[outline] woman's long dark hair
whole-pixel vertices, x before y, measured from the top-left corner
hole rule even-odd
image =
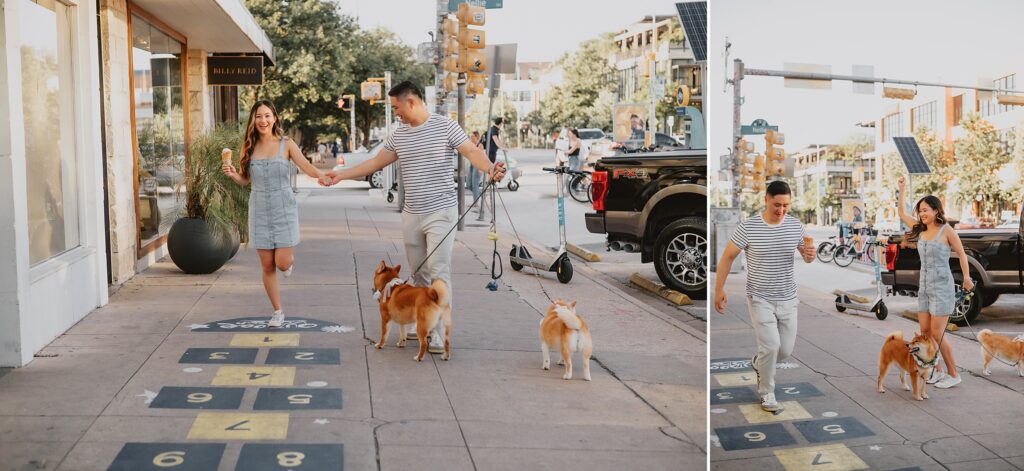
[[[928,195],[919,200],[914,209],[915,214],[918,218],[918,222],[913,227],[905,236],[905,240],[912,242],[916,242],[922,232],[927,231],[927,225],[920,221],[919,217],[921,204],[926,204],[937,212],[935,219],[938,223],[943,224],[947,223],[941,201],[935,195]]]
[[[259,100],[254,103],[251,109],[241,149],[240,166],[239,172],[244,178],[249,178],[249,165],[253,151],[259,139],[259,133],[255,126],[255,117],[260,106],[267,106],[276,120],[272,128],[272,135],[276,137],[284,136],[279,116],[274,105],[268,100]]]

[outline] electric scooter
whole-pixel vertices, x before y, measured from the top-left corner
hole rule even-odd
[[[870,250],[878,250],[880,253],[876,256],[873,264],[875,277],[876,293],[874,299],[852,293],[853,292],[842,290],[836,290],[832,293],[837,296],[835,300],[835,307],[838,312],[844,312],[848,309],[864,312],[871,312],[875,314],[877,319],[883,320],[888,316],[888,311],[883,299],[885,294],[881,277],[881,261],[884,256],[880,248],[888,244],[885,240],[877,240],[870,243],[871,247]]]
[[[564,182],[568,167],[561,165],[555,168],[541,168],[545,171],[555,173],[557,177],[557,191],[559,230],[560,241],[559,250],[550,261],[532,257],[526,247],[513,244],[510,256],[510,264],[513,270],[519,271],[526,265],[537,269],[556,273],[557,279],[562,283],[567,283],[572,279],[573,269],[568,255],[566,242],[564,198],[565,187]]]

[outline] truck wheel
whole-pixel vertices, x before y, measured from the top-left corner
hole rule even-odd
[[[999,293],[995,293],[987,290],[984,294],[982,308],[988,307],[995,303],[999,299],[1000,295]]]
[[[981,285],[977,274],[971,273],[972,279],[976,280],[975,294],[968,303],[958,299],[954,306],[954,311],[950,317],[950,321],[959,326],[964,326],[970,323],[974,323],[979,315],[984,304],[985,291]],[[960,272],[954,272],[953,275],[955,292],[961,290],[963,277]]]
[[[705,217],[689,217],[672,222],[659,233],[654,246],[654,262],[657,273],[661,281],[670,288],[685,294],[692,299],[704,300],[707,296],[707,256],[708,246]]]

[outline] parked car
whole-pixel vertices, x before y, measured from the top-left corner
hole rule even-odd
[[[971,276],[977,286],[975,294],[969,302],[958,301],[950,320],[963,326],[965,321],[974,322],[983,308],[995,303],[1001,295],[1009,293],[1019,294],[1024,293],[1024,254],[1021,249],[1024,242],[1024,230],[1018,217],[1017,227],[989,229],[963,229],[958,225],[955,229],[961,240],[967,257]],[[882,275],[882,280],[894,293],[916,296],[919,280],[920,260],[916,248],[902,242],[903,234],[889,237],[885,260],[885,271]],[[954,253],[949,260],[955,283],[959,290],[963,278],[958,258]]]
[[[705,299],[708,276],[707,253],[707,150],[678,150],[650,152],[620,152],[597,160],[592,176],[591,195],[594,212],[584,215],[588,232],[607,234],[608,247],[612,250],[639,252],[643,263],[654,262],[657,274],[664,284],[695,299]]]
[[[595,128],[579,128],[578,131],[581,143],[580,146],[580,155],[582,159],[586,159],[593,144],[608,137],[603,130]],[[556,164],[559,162],[568,162],[564,152],[569,148],[569,142],[568,138],[569,132],[568,128],[562,128],[558,138],[555,142],[556,156]]]
[[[341,157],[340,164],[340,168],[351,168],[356,166],[375,156],[379,150],[383,147],[383,142],[378,142],[367,151],[339,154]],[[384,184],[384,177],[383,170],[379,170],[364,179],[370,184],[372,188],[383,188]]]

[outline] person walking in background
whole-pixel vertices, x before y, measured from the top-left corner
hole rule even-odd
[[[257,251],[261,263],[263,284],[274,311],[267,326],[279,327],[283,324],[285,317],[281,304],[277,271],[281,271],[286,279],[293,273],[294,248],[299,242],[299,230],[297,206],[290,182],[292,173],[289,160],[310,177],[316,178],[324,185],[331,180],[308,162],[295,142],[284,135],[277,111],[271,101],[259,100],[252,106],[241,149],[240,164],[237,171],[228,160],[223,164],[222,171],[238,185],[252,185],[249,201],[249,230],[250,242]]]
[[[938,342],[941,356],[945,361],[946,371],[942,372],[942,365],[937,362],[931,376],[926,382],[942,389],[958,385],[962,380],[957,370],[951,345],[943,334],[956,303],[955,285],[949,262],[951,253],[956,252],[962,274],[970,274],[968,260],[958,234],[953,230],[946,230],[948,225],[940,199],[932,195],[924,196],[915,206],[916,219],[907,215],[904,209],[906,182],[904,177],[899,178],[898,213],[902,222],[912,229],[904,237],[905,242],[916,242],[921,264],[919,275],[918,305],[919,309],[918,319],[921,333]],[[963,281],[963,289],[970,292],[975,286],[968,275]]]
[[[568,159],[568,167],[572,170],[579,170],[580,164],[580,152],[582,144],[577,128],[570,128],[568,135],[568,140],[569,146],[566,152]]]
[[[483,174],[471,165],[467,167],[468,173],[468,181],[473,197],[475,202],[481,193],[481,184],[483,180]],[[475,148],[483,150],[484,148],[484,143],[481,139],[480,131],[473,131],[470,137],[470,140]],[[484,211],[484,205],[481,203],[477,211]]]
[[[332,143],[331,148],[332,158],[336,161],[337,157],[340,152],[339,144],[340,138],[336,138],[336,140]]]
[[[781,410],[774,393],[777,362],[790,356],[794,348],[797,332],[797,313],[799,302],[794,271],[793,250],[797,251],[807,264],[815,260],[815,249],[804,233],[803,223],[788,214],[791,202],[791,190],[784,181],[772,181],[766,188],[765,209],[761,214],[747,219],[740,224],[725,249],[717,268],[715,307],[719,314],[724,314],[727,303],[725,284],[735,258],[745,250],[748,269],[746,284],[747,304],[757,344],[757,352],[751,360],[751,365],[757,376],[757,388],[763,411],[774,412]]]

